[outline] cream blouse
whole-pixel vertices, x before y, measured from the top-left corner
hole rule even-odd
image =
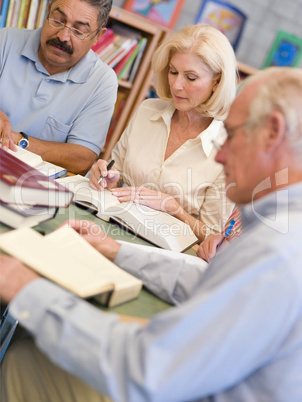
[[[138,187],[142,185],[166,193],[171,194],[188,213],[204,222],[209,230],[207,234],[221,231],[235,205],[226,198],[223,167],[214,160],[216,151],[213,146],[212,141],[213,139],[222,144],[226,135],[221,122],[214,120],[207,129],[200,133],[196,138],[188,140],[168,158],[164,160],[166,148],[170,131],[171,119],[175,109],[170,102],[159,99],[146,99],[139,107],[112,152],[112,157],[115,161],[115,166],[122,174],[123,181],[128,185]]]

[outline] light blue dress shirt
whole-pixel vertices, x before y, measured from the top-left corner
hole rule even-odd
[[[38,59],[38,50],[40,42],[41,29],[35,30],[22,30],[14,28],[2,28],[0,32],[0,108],[8,117],[14,131],[22,131],[30,136],[43,140],[78,144],[90,149],[98,155],[103,147],[116,100],[117,86],[117,79],[114,71],[101,61],[95,53],[91,50],[74,66],[70,70],[53,75],[49,74]]]
[[[302,183],[269,195],[243,208],[242,213],[243,235],[223,248],[208,267],[196,257],[161,251],[157,253],[154,248],[140,250],[130,245],[122,245],[115,262],[140,277],[153,292],[177,305],[154,317],[148,326],[143,328],[136,324],[121,323],[116,315],[104,313],[44,279],[39,279],[26,286],[15,298],[10,305],[11,314],[21,322],[34,336],[39,347],[57,364],[80,377],[103,393],[109,394],[113,400],[120,402],[152,401],[173,402],[181,401],[254,402],[302,402],[302,252],[301,241],[302,213],[301,209]]]

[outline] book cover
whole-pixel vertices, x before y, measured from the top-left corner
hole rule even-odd
[[[89,298],[93,297],[102,304],[112,307],[135,298],[139,295],[142,285],[141,281],[123,270],[110,261],[101,254],[73,229],[65,225],[45,236],[30,228],[18,229],[0,235],[0,246],[4,251],[20,260],[38,273],[70,291],[82,298]]]
[[[191,229],[189,225],[166,213],[138,204],[131,202],[126,202],[120,203],[116,197],[108,190],[96,191],[89,186],[89,180],[79,175],[63,178],[58,180],[74,192],[74,202],[89,208],[98,210],[96,216],[105,221],[114,220],[129,230],[155,245],[162,248],[178,252],[182,252],[194,245],[198,240]]]
[[[73,197],[73,193],[60,184],[19,159],[10,153],[0,148],[0,196],[2,201],[9,203],[46,206],[65,207],[69,205]]]
[[[52,207],[45,207],[31,206],[11,204],[4,203],[0,201],[0,222],[14,229],[19,228],[24,228],[36,226],[40,223],[55,217],[58,208]]]
[[[22,161],[35,168],[41,172],[54,179],[64,176],[68,172],[67,169],[49,162],[43,161],[42,157],[39,155],[17,146],[17,151],[8,150],[9,153]]]

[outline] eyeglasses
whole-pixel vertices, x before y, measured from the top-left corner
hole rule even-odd
[[[248,123],[245,121],[233,127],[229,127],[229,128],[225,126],[224,127],[227,133],[227,137],[224,143],[222,144],[217,142],[217,140],[212,140],[212,143],[217,152],[219,152],[222,148],[224,144],[232,138],[235,131],[242,127],[247,125]]]
[[[99,29],[99,28],[92,32],[88,34],[86,34],[83,32],[75,28],[68,27],[67,25],[58,20],[52,18],[47,18],[48,22],[48,24],[52,27],[58,29],[56,30],[61,30],[65,28],[67,28],[72,36],[76,38],[76,39],[83,40],[85,39],[94,33],[100,30]]]

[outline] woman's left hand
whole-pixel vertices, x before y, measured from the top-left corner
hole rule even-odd
[[[148,188],[142,186],[138,187],[133,187],[125,186],[111,189],[112,194],[117,197],[120,202],[132,201],[138,204],[144,205],[156,210],[166,212],[172,215],[176,215],[181,208],[178,202],[171,195],[157,191],[148,189]]]

